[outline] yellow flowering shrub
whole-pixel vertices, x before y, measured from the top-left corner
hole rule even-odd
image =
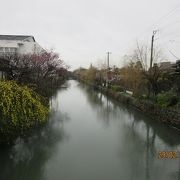
[[[19,86],[16,82],[12,81],[0,81],[0,137],[2,133],[3,135],[8,137],[1,137],[4,138],[11,139],[13,135],[14,137],[22,134],[28,129],[46,121],[48,114],[49,110],[48,105],[45,105],[41,102],[43,102],[43,98],[41,97],[31,89],[26,86]],[[5,140],[0,140],[0,141],[4,141]]]

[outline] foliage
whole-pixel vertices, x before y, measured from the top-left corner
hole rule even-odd
[[[1,61],[0,66],[0,70],[6,72],[6,79],[13,80],[23,84],[29,84],[29,83],[38,85],[39,86],[47,86],[47,83],[52,85],[57,84],[58,80],[60,82],[66,78],[68,66],[64,63],[64,61],[60,59],[58,54],[51,51],[50,52],[46,52],[39,54],[35,54],[31,55],[31,54],[16,56],[18,55],[14,55],[7,58],[9,59],[0,59]]]
[[[180,60],[178,60],[172,67],[172,63],[168,62],[164,62],[165,66],[163,63],[164,57],[160,49],[156,47],[154,48],[153,57],[153,62],[151,67],[150,60],[151,54],[148,46],[142,45],[141,47],[137,42],[137,46],[134,50],[130,55],[126,55],[125,58],[126,64],[121,68],[115,67],[107,69],[107,67],[105,66],[98,68],[92,66],[88,69],[81,68],[75,72],[79,76],[76,76],[77,78],[94,85],[109,87],[116,92],[126,90],[132,91],[134,97],[148,101],[153,103],[157,103],[163,107],[170,107],[179,108],[180,106]],[[109,86],[107,86],[107,81],[108,83]]]
[[[48,113],[48,104],[45,99],[44,99],[38,95],[32,90],[29,88],[25,86],[19,86],[16,82],[12,81],[0,81],[0,100],[1,98],[0,107],[0,133],[2,138],[0,139],[6,141],[10,141],[15,137],[23,135],[25,131],[33,127],[42,123],[47,119]]]
[[[136,62],[130,61],[128,65],[122,68],[121,68],[120,72],[121,76],[121,80],[120,84],[126,88],[128,90],[132,90],[134,95],[137,96],[140,94],[141,94],[141,88],[142,84],[144,84],[145,83],[143,78],[142,67],[141,63],[138,61]]]
[[[74,71],[75,76],[79,77],[77,78],[79,79],[87,82],[91,84],[96,84],[97,78],[96,79],[97,75],[98,70],[94,67],[92,66],[91,65],[89,69],[80,68]]]
[[[111,85],[110,87],[113,91],[118,92],[123,92],[124,90],[125,89],[118,85]]]
[[[142,66],[143,74],[144,77],[147,82],[146,85],[148,92],[148,96],[152,95],[155,96],[160,92],[158,84],[159,79],[161,75],[161,70],[158,68],[157,63],[161,61],[164,58],[161,51],[157,47],[154,49],[153,58],[152,64],[154,64],[152,68],[149,61],[150,57],[150,52],[148,46],[142,45],[140,46],[137,42],[137,46],[132,56],[134,61],[138,61],[140,62]]]
[[[163,92],[165,93],[158,94],[157,99],[157,104],[161,106],[162,107],[169,107],[177,105],[179,102],[178,103],[179,99],[178,96],[177,96],[172,92]]]
[[[86,72],[85,74],[84,72],[84,79],[91,83],[95,82],[96,77],[96,73],[97,71],[95,67],[90,67]]]
[[[180,109],[180,98],[178,102],[176,105],[177,108]]]

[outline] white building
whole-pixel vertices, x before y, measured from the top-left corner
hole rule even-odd
[[[0,35],[0,58],[4,59],[7,57],[14,55],[34,54],[39,54],[45,51],[35,40],[36,39],[32,36],[16,35]],[[0,71],[0,79],[4,79],[4,72]]]
[[[44,50],[37,42],[36,42],[34,37],[33,36],[15,35],[0,35],[0,56],[3,57],[5,56],[17,54],[17,55],[30,54],[38,54],[45,51]]]

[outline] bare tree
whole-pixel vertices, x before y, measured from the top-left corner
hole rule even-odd
[[[148,95],[152,94],[153,96],[158,94],[159,90],[158,85],[158,80],[161,75],[162,72],[161,71],[157,65],[157,63],[162,61],[163,58],[162,53],[160,49],[156,47],[154,50],[153,57],[153,64],[154,64],[152,68],[150,68],[150,51],[147,45],[141,45],[141,47],[137,41],[137,46],[133,53],[132,58],[133,60],[138,61],[142,64],[142,68],[144,77],[147,81],[147,83]]]

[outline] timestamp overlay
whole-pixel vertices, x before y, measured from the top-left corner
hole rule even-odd
[[[177,151],[159,151],[157,155],[158,159],[175,159],[179,158],[179,152]]]

